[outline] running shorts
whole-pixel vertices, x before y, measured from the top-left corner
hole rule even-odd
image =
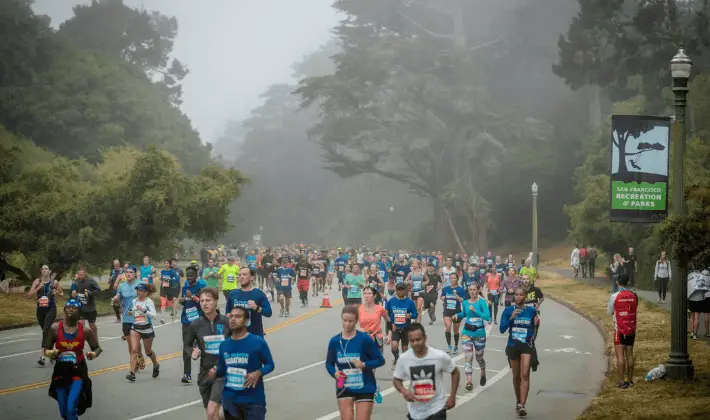
[[[96,322],[97,316],[97,311],[89,311],[85,312],[80,312],[80,319],[85,320],[87,320],[90,324],[94,324]]]
[[[278,290],[280,295],[284,295],[287,298],[291,298],[292,296],[292,288],[290,287],[279,287],[279,289]]]
[[[209,401],[221,403],[222,394],[224,386],[224,378],[219,378],[211,379],[208,375],[208,371],[198,373],[198,386],[200,394],[202,398],[204,408],[207,408]]]
[[[299,279],[297,283],[297,288],[299,292],[302,291],[309,291],[310,281],[309,279]]]
[[[633,346],[635,341],[635,334],[630,334],[626,335],[622,334],[617,331],[615,331],[614,336],[614,344],[616,345]]]
[[[362,298],[347,298],[345,302],[346,305],[358,305],[362,304]]]
[[[160,292],[160,297],[165,297],[167,300],[171,300],[175,298],[179,295],[174,288],[166,287],[161,287]]]
[[[506,355],[509,360],[519,360],[521,355],[524,354],[534,355],[536,351],[534,347],[526,343],[521,342],[516,340],[512,346],[507,346],[505,350]]]
[[[437,300],[438,296],[436,292],[436,291],[424,294],[424,308],[435,307],[436,305]]]
[[[459,311],[454,310],[444,309],[443,314],[444,317],[446,318],[446,317],[450,318],[457,314]]]
[[[403,346],[408,346],[408,337],[407,330],[406,328],[402,329],[395,328],[393,327],[391,339],[391,341],[401,342],[402,347]]]
[[[148,339],[156,337],[153,329],[152,326],[148,329],[150,331],[148,332],[143,332],[145,331],[138,328],[135,327],[137,326],[132,326],[132,331],[134,331],[138,333],[142,339]]]
[[[342,389],[340,390],[336,388],[336,395],[338,400],[345,399],[352,399],[354,403],[363,402],[374,402],[375,393],[356,394],[348,388]]]
[[[411,294],[411,298],[416,304],[416,300],[420,298],[424,299],[425,297],[425,293],[424,291],[420,291],[416,292],[412,291]]]
[[[124,337],[128,337],[132,328],[132,323],[124,323],[126,322],[122,323],[122,332]]]
[[[226,405],[224,411],[225,420],[265,420],[267,411],[266,406],[251,404],[238,404],[228,403],[228,408]]]

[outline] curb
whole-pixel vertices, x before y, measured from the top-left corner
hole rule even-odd
[[[545,296],[564,306],[588,320],[595,326],[602,337],[603,338],[605,347],[604,356],[606,360],[606,368],[604,374],[604,376],[600,382],[598,387],[598,391],[594,399],[598,398],[599,393],[603,390],[605,382],[612,370],[612,365],[611,350],[609,346],[609,334],[602,323],[596,318],[591,317],[585,314],[571,303],[564,299],[548,293]],[[591,403],[585,410],[585,413],[591,407]]]
[[[0,331],[4,331],[17,329],[31,327],[40,325],[36,322],[25,322],[27,323],[22,323],[7,325],[0,325]],[[102,313],[98,313],[96,317],[104,316],[113,315],[115,312],[106,312]],[[64,319],[58,316],[55,320],[55,322]]]

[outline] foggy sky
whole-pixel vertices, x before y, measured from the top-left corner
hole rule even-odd
[[[172,54],[188,66],[190,73],[183,81],[182,109],[190,118],[204,141],[214,142],[222,132],[228,120],[245,118],[251,109],[261,104],[258,96],[271,84],[291,81],[291,65],[304,55],[314,51],[331,37],[329,32],[339,19],[331,5],[334,0],[212,0],[206,1],[184,0],[124,0],[128,6],[157,10],[166,15],[176,17],[180,26]],[[71,8],[77,4],[89,4],[91,0],[35,0],[35,12],[50,15],[54,27],[73,15]]]

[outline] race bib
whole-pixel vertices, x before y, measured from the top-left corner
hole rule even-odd
[[[192,307],[190,308],[186,308],[186,317],[189,322],[192,322],[196,320],[200,317],[198,309],[196,307]]]
[[[394,323],[402,325],[407,323],[406,313],[395,313],[394,316]]]
[[[404,277],[398,275],[396,278],[396,283],[402,283],[404,281]]]
[[[281,280],[281,286],[286,287],[288,287],[290,284],[290,278],[288,277],[282,277]]]
[[[527,339],[528,330],[525,328],[517,327],[513,327],[512,330],[512,338],[521,342],[525,343]]]
[[[87,303],[87,299],[86,295],[82,293],[78,293],[77,296],[77,298],[82,305]]]
[[[433,378],[428,375],[422,370],[420,374],[414,374],[411,380],[411,384],[413,392],[416,397],[418,402],[425,402],[431,400],[435,395],[435,391]]]
[[[38,299],[38,306],[41,307],[48,307],[49,305],[49,299],[47,296],[43,296]]]
[[[143,325],[147,324],[147,316],[145,315],[136,315],[135,317],[134,324]]]
[[[235,280],[235,275],[233,274],[228,274],[227,277],[227,281],[231,283],[233,283]]]
[[[494,289],[490,290],[489,289],[489,293],[494,296],[497,296],[499,292],[498,290]]]
[[[245,382],[247,373],[246,369],[233,367],[228,367],[225,377],[225,387],[229,388],[233,390],[240,391],[245,389]]]
[[[345,388],[356,389],[360,389],[364,387],[364,383],[363,374],[361,369],[352,369],[346,369],[342,371],[347,375],[344,386]]]
[[[142,280],[144,283],[148,283],[149,282],[149,278],[148,277],[144,277],[143,279],[142,277]]]
[[[339,266],[338,269],[338,271],[344,271],[344,266]]]
[[[169,281],[163,281],[162,283],[162,287],[165,288],[169,288],[170,284]]]
[[[422,281],[420,280],[418,281],[414,281],[412,284],[412,288],[416,290],[421,290],[422,288]]]
[[[302,277],[306,277],[307,275],[307,270],[303,269],[301,269],[300,272],[300,276]]]
[[[57,360],[58,362],[76,364],[77,362],[77,357],[76,353],[72,352],[63,352],[58,356]]]
[[[219,355],[219,349],[220,345],[224,340],[224,335],[212,335],[203,337],[204,345],[206,353],[214,355]]]
[[[447,299],[446,302],[446,309],[449,310],[456,310],[457,306],[457,301],[452,299]]]
[[[315,275],[319,274],[319,270],[318,268],[314,268],[313,270],[313,274]]]
[[[383,270],[378,270],[378,273],[380,277],[384,278],[385,276],[385,271]]]

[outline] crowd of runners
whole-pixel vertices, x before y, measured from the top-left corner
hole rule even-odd
[[[183,340],[183,371],[180,382],[192,383],[192,361],[199,360],[197,383],[208,419],[265,419],[266,401],[263,378],[274,370],[274,362],[264,332],[262,317],[272,317],[272,304],[279,303],[279,317],[289,317],[294,288],[301,305],[307,307],[309,298],[338,288],[345,303],[341,316],[342,330],[329,341],[325,367],[333,379],[341,419],[370,419],[374,405],[383,399],[373,373],[386,364],[385,353],[391,354],[394,385],[407,402],[411,419],[443,419],[456,402],[455,396],[461,376],[451,356],[463,349],[465,390],[474,390],[473,360],[481,371],[478,386],[486,386],[486,329],[495,326],[509,337],[505,352],[512,372],[516,402],[515,413],[525,417],[531,371],[538,365],[535,343],[540,326],[540,307],[545,298],[535,283],[538,273],[528,260],[517,263],[511,255],[504,259],[489,252],[483,257],[454,254],[357,249],[320,250],[297,247],[250,250],[240,256],[226,255],[199,264],[194,260],[183,271],[176,260],[166,260],[159,271],[146,255],[140,267],[114,260],[109,282],[117,323],[121,323],[130,370],[125,379],[136,382],[136,373],[146,368],[146,357],[152,361],[152,378],[160,376],[160,366],[153,348],[155,323],[179,316]],[[42,352],[38,363],[43,366],[48,358],[54,366],[49,394],[58,401],[62,419],[75,419],[91,406],[91,385],[86,362],[102,354],[96,322],[96,303],[102,288],[81,269],[71,287],[62,321],[55,324],[56,308],[55,296],[64,293],[45,266],[29,292],[37,301],[37,316],[43,331]],[[433,326],[438,314],[442,315],[447,348],[437,349],[428,345],[424,321]],[[452,375],[448,397],[441,385],[443,371]],[[221,295],[225,298],[224,312],[218,306]],[[92,350],[84,354],[85,342]],[[152,299],[159,292],[159,305]]]

